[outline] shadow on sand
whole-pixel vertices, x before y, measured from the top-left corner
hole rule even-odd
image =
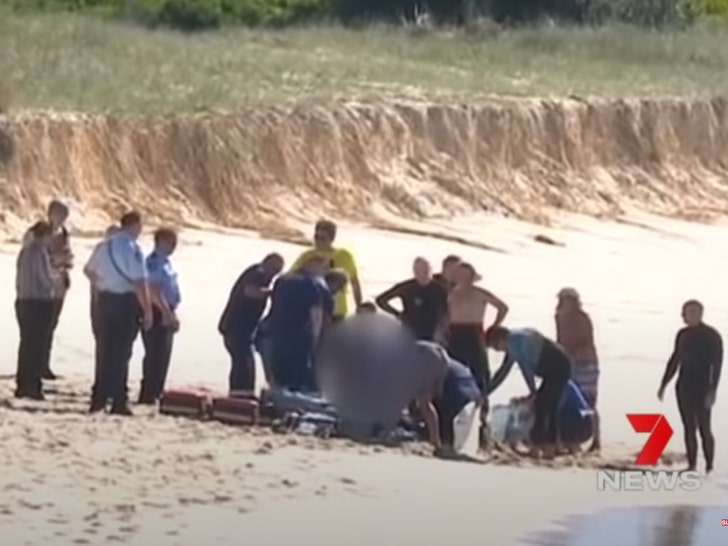
[[[722,519],[728,517],[728,508],[717,506],[674,505],[676,506],[611,508],[591,514],[570,517],[561,521],[561,530],[532,534],[522,541],[522,545],[537,546],[715,546],[728,543],[728,528],[720,526]]]

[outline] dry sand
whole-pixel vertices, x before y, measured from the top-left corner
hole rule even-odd
[[[532,325],[552,334],[554,295],[563,284],[579,287],[594,321],[603,369],[600,394],[606,449],[602,461],[561,464],[559,469],[445,462],[417,455],[417,447],[403,452],[336,442],[326,445],[318,441],[160,416],[141,408],[133,419],[84,415],[92,370],[92,341],[88,320],[88,287],[79,271],[94,240],[77,240],[78,266],[56,338],[53,368],[64,377],[45,404],[11,400],[12,379],[0,381],[0,526],[3,544],[102,544],[116,542],[139,545],[267,544],[370,545],[437,545],[514,544],[530,530],[546,528],[566,513],[593,511],[603,506],[677,503],[708,504],[725,498],[718,486],[727,461],[726,427],[718,424],[718,474],[697,493],[598,493],[594,469],[577,467],[630,459],[645,440],[630,429],[625,412],[665,412],[677,431],[667,450],[681,451],[680,429],[672,389],[661,405],[654,395],[679,322],[679,304],[688,297],[702,298],[707,304],[707,321],[726,332],[728,308],[721,297],[728,254],[724,244],[728,229],[633,215],[628,223],[604,223],[583,217],[565,217],[553,228],[481,216],[424,225],[408,224],[409,229],[441,233],[453,239],[486,243],[500,252],[435,238],[355,227],[343,228],[339,239],[359,257],[365,291],[371,296],[408,274],[412,258],[421,253],[435,261],[453,251],[469,258],[483,272],[484,284],[511,304],[510,325]],[[215,326],[231,284],[241,269],[270,250],[279,250],[290,260],[300,248],[245,233],[232,235],[186,231],[176,258],[185,295],[169,384],[200,384],[223,390],[227,372],[227,359]],[[8,312],[2,335],[2,374],[13,374],[17,336],[12,310],[13,291],[8,281],[0,291],[0,306]],[[11,280],[17,246],[6,244],[0,250],[0,271]],[[512,375],[494,400],[501,403],[524,389],[517,374]],[[132,387],[139,385],[141,347],[138,342],[132,365]],[[722,395],[714,412],[719,420],[728,404]],[[548,245],[533,240],[541,234],[560,244]]]

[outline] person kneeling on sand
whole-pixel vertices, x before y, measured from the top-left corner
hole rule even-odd
[[[529,328],[509,329],[499,326],[493,326],[486,331],[485,338],[486,346],[506,353],[503,362],[492,378],[488,393],[492,394],[506,378],[513,366],[514,362],[518,363],[530,393],[529,399],[533,404],[535,419],[531,434],[531,440],[533,444],[533,455],[537,457],[541,451],[546,458],[554,458],[559,431],[559,408],[568,382],[571,376],[571,362],[567,354],[554,342],[535,330]],[[535,377],[541,377],[541,383],[537,391]]]
[[[477,430],[481,395],[475,379],[466,366],[451,359],[441,345],[428,341],[417,341],[408,329],[391,317],[381,315],[370,309],[346,320],[325,338],[318,356],[318,375],[322,393],[334,405],[340,418],[342,434],[360,439],[382,438],[394,430],[408,404],[413,400],[424,419],[430,441],[440,455],[460,449],[467,443],[465,431]],[[439,414],[434,401],[439,400]],[[474,438],[477,448],[477,432]]]

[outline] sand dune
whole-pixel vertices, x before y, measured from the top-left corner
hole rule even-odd
[[[726,187],[722,184],[728,172],[724,154],[728,141],[728,101],[720,97],[712,100],[586,100],[577,99],[500,101],[482,105],[442,105],[411,103],[373,104],[352,103],[156,118],[30,113],[0,116],[0,177],[6,224],[34,209],[40,209],[50,196],[63,193],[75,199],[84,218],[93,224],[108,213],[115,217],[122,207],[133,205],[158,218],[191,224],[206,222],[242,227],[281,226],[281,213],[301,219],[324,213],[355,220],[397,217],[433,217],[481,209],[542,222],[555,210],[614,216],[633,208],[687,218],[704,217],[725,212]]]

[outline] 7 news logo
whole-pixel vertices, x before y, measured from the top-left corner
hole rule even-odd
[[[597,476],[597,490],[602,491],[609,489],[616,491],[672,491],[676,490],[693,491],[701,488],[702,482],[698,472],[690,471],[682,472],[648,469],[631,471],[598,471]],[[626,416],[635,431],[639,433],[649,433],[649,437],[634,462],[635,466],[652,467],[657,465],[667,445],[673,434],[673,429],[663,414],[627,414]],[[728,526],[727,520],[723,520],[723,525]]]

